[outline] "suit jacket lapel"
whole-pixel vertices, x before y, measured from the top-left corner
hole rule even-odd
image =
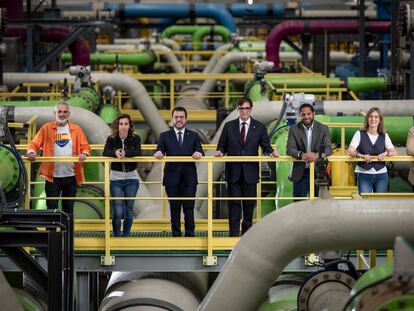
[[[300,134],[300,137],[302,141],[304,148],[304,152],[306,152],[307,146],[307,138],[303,123],[301,121],[298,125],[298,129]]]
[[[190,135],[189,131],[186,129],[184,134],[183,137],[183,143],[181,149],[182,150],[187,150],[185,149],[188,143],[189,143]]]

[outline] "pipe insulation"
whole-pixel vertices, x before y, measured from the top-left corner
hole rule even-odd
[[[252,59],[261,59],[265,57],[265,54],[262,52],[229,52],[218,60],[211,71],[212,74],[217,74],[225,72],[230,64],[241,62],[246,62]],[[201,86],[199,92],[199,96],[203,97],[204,96],[213,89],[215,84],[217,80],[215,79],[206,79]]]
[[[266,295],[268,290],[289,262],[295,258],[308,253],[341,249],[383,249],[392,248],[395,237],[401,235],[414,242],[414,227],[411,222],[414,217],[414,201],[409,199],[377,200],[327,200],[317,199],[310,201],[303,201],[292,204],[269,214],[247,232],[240,240],[231,253],[221,272],[201,304],[199,310],[205,311],[228,310],[256,310],[260,303],[266,299]]]
[[[140,111],[151,128],[154,134],[158,137],[160,133],[169,130],[168,126],[161,116],[156,106],[148,94],[146,89],[141,82],[127,75],[118,73],[92,73],[92,78],[99,81],[102,86],[109,85],[118,90],[121,90],[127,92],[136,108],[140,110]],[[4,83],[9,86],[15,86],[25,82],[37,82],[50,83],[64,79],[73,80],[74,77],[66,73],[4,73],[3,77]]]
[[[294,21],[288,21],[282,22],[273,28],[266,41],[266,50],[267,60],[274,62],[274,67],[276,71],[280,70],[280,54],[279,56],[281,42],[286,37],[292,35],[306,33],[314,34],[329,33],[357,33],[359,29],[358,26],[358,21],[329,21],[323,20],[301,21],[298,20]],[[373,33],[380,33],[384,32],[388,29],[390,22],[366,22],[366,31],[369,31]]]

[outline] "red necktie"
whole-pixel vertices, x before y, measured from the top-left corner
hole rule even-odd
[[[242,122],[241,135],[242,144],[245,144],[245,134],[246,130],[245,128],[246,122]]]

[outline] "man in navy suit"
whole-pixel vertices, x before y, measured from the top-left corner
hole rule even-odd
[[[227,122],[224,126],[217,147],[215,156],[222,156],[226,154],[229,156],[258,156],[258,148],[261,147],[264,153],[274,157],[279,157],[278,153],[271,147],[265,126],[260,122],[250,117],[253,106],[252,101],[248,98],[239,98],[237,104],[240,118]],[[230,162],[226,163],[225,176],[227,183],[228,193],[229,197],[257,197],[257,184],[259,180],[259,162]],[[229,200],[229,236],[239,236],[240,232],[240,223],[241,209],[243,209],[242,235],[251,227],[253,218],[253,212],[255,205],[255,200]]]
[[[185,108],[181,107],[174,107],[172,114],[172,120],[174,128],[160,134],[156,153],[154,154],[154,158],[161,159],[165,156],[191,156],[195,159],[200,159],[204,154],[199,137],[197,133],[186,128],[187,116],[187,112]],[[167,162],[164,169],[164,176],[163,181],[168,197],[195,197],[197,185],[198,184],[196,167],[194,162]],[[194,218],[194,200],[169,200],[170,206],[172,236],[181,236],[180,222],[181,214],[181,205],[183,209],[185,222],[185,236],[194,236],[195,227]]]

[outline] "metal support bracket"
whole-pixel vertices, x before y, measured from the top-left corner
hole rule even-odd
[[[115,265],[115,256],[101,256],[101,265],[104,266],[108,266]]]
[[[218,261],[217,256],[203,256],[203,265],[206,266],[216,266],[218,265]]]

